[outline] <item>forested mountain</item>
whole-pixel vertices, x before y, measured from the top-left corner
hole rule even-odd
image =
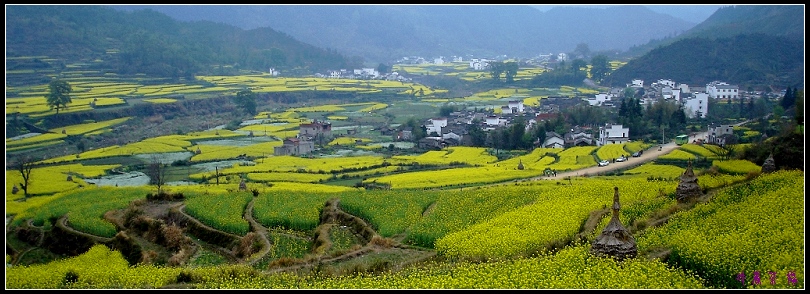
[[[91,68],[124,75],[140,73],[149,75],[178,78],[189,77],[199,73],[223,73],[243,69],[267,71],[272,67],[286,73],[311,73],[331,69],[361,67],[361,60],[351,60],[332,50],[322,49],[299,41],[286,34],[267,28],[245,30],[229,25],[205,21],[181,22],[156,11],[144,10],[128,12],[116,10],[106,6],[82,5],[6,5],[6,44],[7,70],[37,67],[63,67],[67,64],[83,62]],[[44,58],[30,59],[15,59],[15,57],[43,56],[55,61],[46,62]]]
[[[754,34],[758,33],[775,36],[783,36],[793,40],[804,42],[804,5],[737,5],[721,7],[705,21],[688,30],[682,34],[669,38],[654,40],[644,45],[632,47],[622,55],[628,57],[636,57],[644,54],[657,47],[665,46],[684,39],[696,37],[713,38],[724,38],[731,37],[741,34]]]
[[[635,78],[651,81],[662,79],[671,79],[681,83],[701,85],[717,80],[740,85],[742,90],[751,87],[759,89],[769,86],[788,87],[804,87],[804,7],[800,5],[739,5],[720,8],[704,22],[676,37],[649,43],[644,46],[631,48],[625,55],[635,57],[602,81],[613,86],[623,86]]]
[[[420,56],[428,58],[457,56],[483,58],[492,58],[503,55],[508,57],[527,58],[542,54],[570,52],[580,44],[587,44],[592,51],[624,51],[634,45],[644,44],[652,40],[676,35],[692,28],[695,24],[636,5],[610,7],[605,9],[581,7],[559,7],[543,12],[526,5],[129,5],[111,6],[123,10],[153,9],[183,21],[208,20],[222,22],[244,28],[269,27],[288,34],[299,40],[324,48],[333,48],[349,56],[359,56],[371,64],[388,63],[405,56]]]
[[[791,37],[760,34],[746,34],[732,37],[716,38],[695,37],[680,40],[669,45],[657,48],[642,56],[629,61],[626,65],[618,69],[605,79],[603,83],[615,86],[623,86],[636,78],[648,81],[655,81],[659,79],[671,79],[677,82],[692,85],[704,85],[712,81],[718,80],[740,85],[743,90],[749,86],[759,88],[771,85],[798,87],[804,87],[804,43]]]

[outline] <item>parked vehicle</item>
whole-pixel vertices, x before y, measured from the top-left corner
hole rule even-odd
[[[643,151],[638,151],[634,153],[631,155],[634,157],[640,157],[643,153]]]
[[[619,162],[623,162],[627,160],[627,157],[623,156],[622,156],[618,158],[614,161]]]
[[[607,166],[609,163],[609,161],[605,160],[603,160],[599,162],[598,165],[598,166],[602,167],[603,166]]]

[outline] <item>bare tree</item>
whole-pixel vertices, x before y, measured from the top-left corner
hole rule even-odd
[[[150,179],[150,184],[156,185],[158,190],[158,194],[162,194],[162,188],[165,183],[166,179],[166,165],[162,163],[158,155],[152,155],[149,163],[147,166],[146,172]]]
[[[727,160],[731,159],[736,156],[736,144],[726,143],[719,146],[722,148],[718,148],[716,152],[721,159],[723,160]]]
[[[20,186],[24,193],[25,198],[29,197],[28,191],[30,187],[31,175],[34,165],[35,160],[29,156],[22,156],[17,162],[14,167],[21,174],[23,181]]]

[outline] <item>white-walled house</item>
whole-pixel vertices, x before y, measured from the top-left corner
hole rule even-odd
[[[643,88],[644,86],[644,81],[640,79],[633,79],[629,85],[629,87],[636,88]]]
[[[707,143],[712,144],[720,145],[724,145],[726,140],[728,136],[733,136],[733,125],[729,124],[730,125],[716,124],[712,124],[708,126],[707,139]]]
[[[583,98],[592,106],[598,106],[603,104],[604,102],[611,101],[614,95],[601,93],[600,94],[596,94],[595,97],[593,97]]]
[[[739,87],[736,85],[730,85],[724,82],[714,81],[706,85],[706,92],[710,98],[717,99],[739,99]]]
[[[665,86],[661,91],[662,98],[665,100],[673,99],[676,101],[680,101],[680,89],[673,89],[673,88],[669,86]]]
[[[599,137],[597,141],[597,145],[601,146],[609,144],[617,144],[626,143],[629,139],[629,128],[624,128],[619,124],[607,124],[603,127],[599,127]]]
[[[669,79],[659,79],[657,82],[658,85],[665,86],[669,86],[670,88],[674,88],[675,86],[675,82]]]
[[[555,132],[551,131],[553,132],[546,132],[546,138],[542,146],[544,148],[564,148],[564,141],[563,137]]]
[[[688,118],[697,118],[695,117],[705,118],[708,112],[708,100],[709,94],[701,92],[696,92],[690,97],[681,99],[685,113]]]
[[[484,70],[487,68],[488,64],[488,60],[484,59],[478,59],[476,58],[471,60],[469,64],[471,69],[472,68],[474,70]]]
[[[513,112],[511,107],[505,105],[503,107],[502,105],[500,109],[502,114],[512,114]]]
[[[364,76],[369,77],[376,78],[380,75],[379,73],[376,69],[372,68],[364,68],[360,69],[354,69],[353,73],[357,76]]]
[[[681,84],[678,85],[677,89],[680,89],[681,93],[687,94],[691,93],[689,86],[686,84],[681,83]]]
[[[508,102],[508,108],[509,108],[513,111],[510,113],[520,113],[524,112],[524,108],[523,101],[519,100],[511,100],[509,101]]]
[[[447,126],[447,118],[432,118],[431,120],[430,118],[430,123],[426,124],[426,131],[428,135],[434,132],[438,134],[442,134],[442,128]]]
[[[446,127],[448,122],[447,118],[432,118],[431,121],[432,124],[441,127]]]
[[[437,65],[441,65],[445,63],[444,62],[443,57],[439,57],[434,59],[433,63]]]
[[[505,126],[507,122],[507,120],[495,115],[490,115],[486,117],[486,122],[485,120],[486,125],[490,127]]]

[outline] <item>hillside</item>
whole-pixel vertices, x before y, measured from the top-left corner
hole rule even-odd
[[[626,57],[633,57],[642,55],[658,47],[665,46],[684,39],[697,37],[714,38],[726,38],[741,34],[762,34],[776,36],[781,36],[804,43],[804,5],[735,5],[720,8],[706,20],[683,33],[675,37],[654,40],[644,45],[632,47],[622,55]]]
[[[193,78],[194,74],[209,73],[236,73],[240,70],[256,70],[267,71],[272,67],[286,74],[303,73],[358,66],[359,62],[353,62],[331,50],[318,48],[301,42],[285,34],[269,28],[260,28],[246,31],[229,25],[206,21],[192,22],[180,22],[160,13],[149,10],[126,12],[103,6],[84,5],[76,6],[29,5],[8,5],[6,9],[6,44],[7,70],[29,70],[58,72],[68,66],[76,66],[121,75],[143,74],[171,78]]]
[[[638,78],[647,81],[655,81],[659,79],[668,79],[691,85],[704,85],[712,81],[719,80],[734,84],[740,85],[740,89],[745,89],[749,86],[756,88],[771,86],[804,86],[804,51],[802,42],[786,37],[757,34],[750,34],[733,37],[712,39],[704,38],[691,38],[678,41],[670,45],[660,47],[640,57],[634,59],[612,73],[604,80],[604,84],[614,86],[624,86],[633,79]]]
[[[123,5],[112,7],[122,10],[152,9],[183,21],[207,20],[226,23],[246,29],[269,27],[288,34],[299,40],[324,48],[333,48],[346,55],[360,56],[370,63],[389,62],[405,56],[422,56],[426,58],[458,56],[491,58],[502,55],[510,57],[526,58],[549,53],[571,52],[579,43],[587,43],[592,51],[613,50],[622,51],[650,40],[680,34],[695,25],[671,16],[654,12],[643,6],[622,6],[600,9],[577,7],[559,7],[543,12],[526,5],[258,5],[239,6],[219,5]]]

